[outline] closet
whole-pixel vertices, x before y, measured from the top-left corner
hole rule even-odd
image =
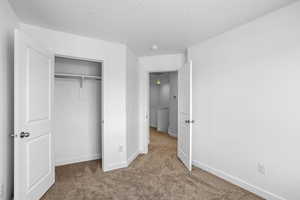
[[[102,105],[102,63],[61,57],[55,57],[55,74],[54,97],[54,135],[55,161],[57,166],[62,165],[86,161],[101,159],[102,149]]]

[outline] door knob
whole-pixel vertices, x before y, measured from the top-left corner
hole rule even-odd
[[[28,132],[21,132],[20,134],[20,138],[29,137],[30,135],[30,133]]]
[[[185,123],[191,123],[191,124],[195,122],[194,120],[185,120]]]

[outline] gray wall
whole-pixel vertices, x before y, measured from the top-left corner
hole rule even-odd
[[[177,137],[178,116],[178,72],[170,72],[169,74],[170,86],[169,105],[169,126],[168,133],[173,136],[176,137]]]
[[[155,83],[155,79],[154,77],[150,77],[150,88],[149,94],[150,102],[149,100],[150,108],[150,126],[153,127],[157,127],[157,117],[156,112],[158,108],[159,102],[159,94],[160,90],[159,89],[160,87],[156,84]]]
[[[159,103],[158,107],[161,108],[169,108],[170,92],[170,86],[169,73],[166,73],[160,76],[161,82],[161,83],[159,87]]]
[[[12,193],[13,177],[13,139],[9,135],[13,133],[13,66],[13,46],[14,30],[18,25],[18,20],[15,15],[10,6],[6,0],[1,0],[0,3],[0,66],[0,106],[0,160],[0,184],[3,184],[4,194],[1,198],[6,200],[9,199]]]

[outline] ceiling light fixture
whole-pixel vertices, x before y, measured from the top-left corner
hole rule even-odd
[[[155,44],[153,44],[151,48],[153,51],[154,51],[158,50],[158,46]]]

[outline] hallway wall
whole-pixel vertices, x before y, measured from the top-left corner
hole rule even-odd
[[[156,128],[157,126],[157,110],[159,106],[159,99],[160,87],[155,82],[156,80],[155,76],[150,76],[150,90],[149,95],[150,99],[149,103],[150,107],[150,116],[149,114],[150,120],[150,127],[152,127]]]
[[[170,72],[169,74],[170,86],[169,105],[169,126],[168,133],[172,136],[177,137],[178,129],[177,131],[178,125],[178,72]]]

